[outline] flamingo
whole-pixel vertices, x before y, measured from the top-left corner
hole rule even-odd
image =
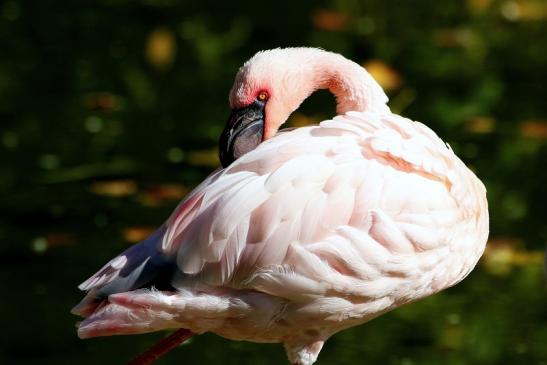
[[[433,294],[462,281],[473,269],[484,250],[488,234],[489,221],[485,186],[435,133],[425,125],[391,113],[383,89],[364,68],[338,54],[314,48],[286,48],[258,52],[239,69],[228,99],[233,112],[220,139],[220,159],[223,167],[212,173],[181,202],[166,222],[146,240],[114,258],[78,288],[88,293],[72,312],[84,317],[77,330],[80,338],[186,328],[186,334],[212,332],[229,339],[268,343],[283,343],[291,364],[313,365],[326,339],[344,329],[359,325],[403,305]],[[279,130],[292,112],[316,89],[329,89],[336,98],[338,116],[317,125],[289,130]]]

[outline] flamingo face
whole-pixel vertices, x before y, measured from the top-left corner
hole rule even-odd
[[[265,107],[266,102],[257,97],[256,101],[245,107],[233,110],[229,118],[225,128],[221,135],[219,142],[219,155],[222,166],[227,167],[234,161],[248,152],[256,148],[262,142],[264,133]]]

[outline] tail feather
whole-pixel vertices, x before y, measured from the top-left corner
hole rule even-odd
[[[162,290],[172,290],[171,280],[176,270],[176,263],[172,255],[166,255],[161,249],[161,245],[166,229],[162,226],[148,238],[144,241],[131,247],[112,260],[94,275],[79,286],[80,290],[89,291],[82,301],[72,309],[72,313],[86,317],[90,315],[112,294],[126,292],[142,288],[149,288],[153,287]]]

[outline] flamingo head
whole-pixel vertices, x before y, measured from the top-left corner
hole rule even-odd
[[[311,48],[286,48],[259,52],[250,59],[239,69],[229,96],[230,105],[232,112],[220,139],[220,160],[224,167],[254,148],[263,141],[274,136],[279,128],[288,118],[291,113],[317,88],[313,80],[313,70],[310,66],[310,60],[316,52],[325,52]]]
[[[336,96],[338,113],[344,113],[350,110],[360,111],[369,110],[385,111],[387,98],[381,88],[361,66],[337,54],[314,48],[301,47],[297,48],[281,48],[258,52],[239,69],[229,96],[232,113],[220,138],[220,158],[222,165],[226,167],[238,158],[257,147],[261,142],[274,136],[280,127],[308,96],[318,89],[328,89]]]

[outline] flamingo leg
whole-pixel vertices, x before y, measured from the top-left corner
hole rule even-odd
[[[194,335],[194,333],[186,329],[178,329],[170,335],[157,343],[133,359],[129,361],[126,365],[148,365],[152,363],[171,350],[183,343]]]

